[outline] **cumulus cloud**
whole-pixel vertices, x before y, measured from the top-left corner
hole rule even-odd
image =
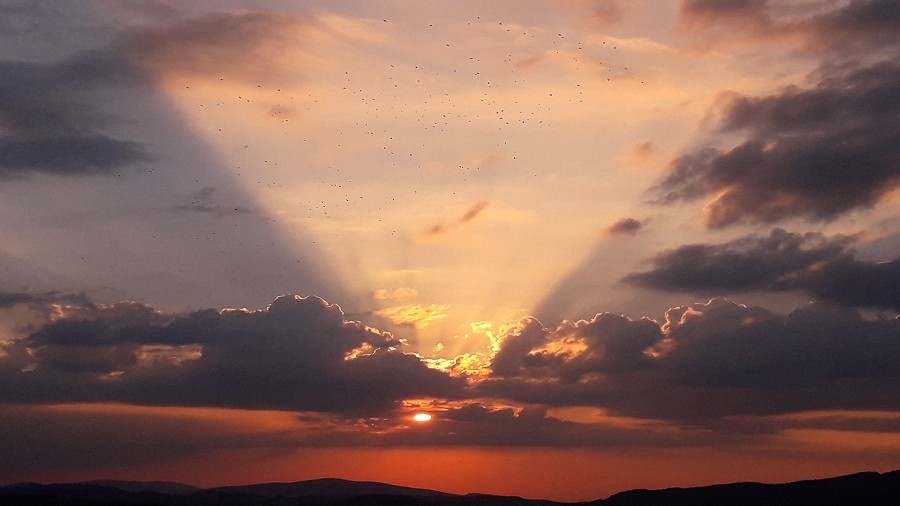
[[[863,412],[899,411],[900,320],[865,320],[855,311],[815,304],[784,315],[719,299],[668,310],[664,323],[607,313],[550,328],[529,317],[503,332],[489,374],[463,380],[426,367],[422,359],[398,351],[403,344],[387,334],[346,319],[339,308],[315,297],[283,296],[262,311],[208,309],[175,316],[136,302],[80,305],[70,300],[56,302],[57,311],[36,330],[0,346],[0,419],[15,421],[11,434],[42,434],[28,423],[53,418],[65,420],[80,440],[63,446],[68,457],[91,442],[98,422],[105,434],[121,422],[161,438],[174,418],[182,421],[177,438],[201,434],[188,454],[213,448],[400,445],[437,446],[470,445],[552,447],[693,446],[737,441],[749,431],[777,432],[794,428],[828,427],[843,430],[895,430],[896,419]],[[109,445],[98,445],[110,462],[144,462],[177,454],[161,451],[140,459],[129,459]],[[263,420],[282,420],[273,427],[255,427],[259,418],[239,409],[290,411],[289,417],[268,412]],[[142,447],[132,430],[110,439],[131,449]],[[559,406],[593,410],[590,416],[568,418],[555,413]],[[430,423],[412,427],[409,415],[424,409],[435,417]],[[23,445],[8,442],[3,446],[18,455]],[[26,303],[18,296],[14,305],[41,304],[40,296]],[[855,410],[857,414],[841,414],[834,410]]]
[[[511,330],[501,342],[501,346],[491,365],[493,376],[548,376],[576,381],[582,376],[625,369],[640,368],[647,364],[648,356],[643,352],[663,338],[657,323],[645,319],[635,321],[623,316],[603,312],[590,320],[580,320],[574,323],[564,321],[556,330],[546,329],[537,319],[529,318],[521,320],[518,327]]]
[[[749,236],[718,245],[702,244],[690,244],[660,253],[652,259],[653,270],[628,274],[623,281],[640,286],[671,291],[704,294],[719,294],[759,290],[768,291],[802,290],[819,298],[845,304],[890,309],[900,309],[900,296],[896,288],[900,282],[900,259],[883,262],[870,262],[857,259],[854,250],[849,248],[858,238],[851,236],[828,237],[817,233],[797,234],[774,228],[767,237]]]
[[[733,95],[726,99],[720,121],[708,145],[682,154],[670,162],[670,174],[655,188],[660,203],[706,199],[705,217],[707,225],[715,229],[744,222],[771,223],[796,216],[814,220],[832,220],[850,211],[873,207],[898,186],[900,179],[900,96],[895,85],[900,74],[897,0],[856,0],[840,5],[790,7],[780,3],[756,0],[718,2],[694,0],[682,3],[682,18],[717,30],[719,38],[741,37],[731,24],[742,23],[758,43],[791,41],[791,45],[823,62],[810,77],[811,86],[790,85],[763,96]],[[732,139],[736,136],[744,138],[736,144],[722,145],[721,139]]]
[[[758,97],[735,96],[728,103],[717,132],[724,134],[742,133],[747,138],[735,147],[721,149],[709,147],[681,155],[671,162],[670,172],[655,190],[661,195],[658,201],[664,204],[712,197],[704,210],[708,227],[717,228],[744,222],[769,223],[796,216],[817,220],[833,219],[853,209],[872,207],[900,183],[900,96],[894,84],[900,77],[900,66],[895,62],[881,62],[867,67],[849,65],[828,69],[813,88],[788,87],[768,96]]]
[[[123,402],[155,405],[232,407],[258,409],[286,409],[316,411],[360,411],[384,409],[404,398],[419,396],[449,397],[457,394],[462,385],[445,374],[427,367],[416,357],[397,350],[402,344],[388,334],[345,319],[340,308],[315,297],[281,296],[265,310],[202,310],[179,316],[161,313],[146,305],[133,302],[87,308],[72,308],[29,336],[7,344],[0,360],[0,399],[15,402]],[[352,353],[365,346],[368,353]]]
[[[663,324],[644,319],[634,320],[603,313],[588,321],[564,322],[553,330],[530,320],[525,338],[522,329],[513,330],[498,352],[491,377],[478,386],[484,394],[550,405],[589,405],[602,407],[618,414],[653,418],[707,420],[731,416],[776,414],[808,410],[852,409],[897,410],[900,393],[896,364],[900,357],[900,320],[865,320],[856,312],[827,305],[811,305],[783,315],[718,299],[709,302],[670,309]]]

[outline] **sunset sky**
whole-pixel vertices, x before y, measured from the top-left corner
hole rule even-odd
[[[104,478],[178,481],[204,486],[335,477],[445,490],[568,500],[597,499],[621,490],[750,480],[779,482],[900,466],[900,0],[500,0],[494,1],[0,0],[0,483],[72,481]]]

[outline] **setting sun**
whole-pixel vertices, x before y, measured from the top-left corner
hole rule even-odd
[[[413,421],[421,423],[428,422],[432,420],[432,416],[430,414],[424,413],[418,413],[413,416]]]

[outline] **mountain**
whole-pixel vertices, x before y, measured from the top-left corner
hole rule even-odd
[[[137,492],[152,492],[181,495],[190,494],[202,490],[196,487],[182,483],[170,482],[153,482],[133,481],[111,480],[96,480],[83,483],[87,485],[96,485],[109,487],[124,491]]]
[[[66,505],[133,506],[288,506],[313,505],[336,506],[378,506],[383,505],[406,506],[558,506],[565,503],[480,494],[456,495],[432,490],[411,488],[373,482],[360,482],[336,479],[320,479],[290,483],[274,483],[202,489],[179,483],[163,482],[105,481],[45,485],[33,483],[23,483],[0,487],[0,504],[28,506]],[[827,479],[802,481],[783,484],[738,483],[689,488],[674,488],[659,490],[633,490],[616,494],[605,499],[580,504],[584,506],[763,506],[844,506],[848,505],[895,506],[900,503],[900,471],[883,473],[868,472]]]
[[[22,506],[268,506],[303,506],[308,505],[339,506],[553,506],[561,503],[512,497],[476,494],[456,495],[431,490],[403,487],[373,482],[358,482],[334,479],[323,479],[291,483],[276,483],[204,489],[196,489],[188,485],[164,482],[95,481],[89,482],[52,484],[22,483],[0,487],[0,504]],[[166,488],[172,492],[160,492]]]
[[[618,493],[606,499],[589,503],[598,506],[636,506],[653,505],[678,506],[753,506],[757,505],[828,506],[862,505],[871,506],[895,506],[900,504],[900,470],[886,473],[865,472],[834,478],[802,481],[783,484],[740,483],[691,488],[674,488],[662,490],[634,490]]]
[[[235,493],[259,495],[269,497],[287,497],[291,498],[308,497],[347,498],[356,496],[379,495],[385,495],[415,497],[448,497],[452,494],[426,489],[411,488],[375,482],[357,481],[329,478],[311,480],[289,483],[269,483],[237,486],[220,487],[206,490],[215,493]]]

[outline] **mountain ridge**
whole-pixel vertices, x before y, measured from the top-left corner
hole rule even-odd
[[[881,473],[869,471],[828,478],[775,484],[740,482],[685,488],[637,489],[620,492],[603,499],[572,503],[485,494],[458,495],[430,489],[407,487],[377,482],[325,478],[292,482],[275,482],[221,487],[201,488],[179,482],[101,480],[73,483],[17,483],[0,487],[0,503],[28,506],[99,504],[104,505],[183,506],[189,505],[270,506],[295,506],[313,504],[332,506],[424,505],[435,506],[479,505],[488,506],[542,506],[565,505],[600,506],[698,506],[727,504],[731,506],[780,505],[803,506],[836,506],[863,504],[870,506],[895,506],[900,495],[900,470]]]
[[[294,482],[274,482],[245,485],[227,486],[204,489],[208,491],[248,493],[256,495],[287,497],[323,496],[334,497],[349,497],[363,495],[401,495],[415,497],[450,496],[455,495],[430,489],[407,487],[378,482],[349,480],[337,478],[321,478]]]

